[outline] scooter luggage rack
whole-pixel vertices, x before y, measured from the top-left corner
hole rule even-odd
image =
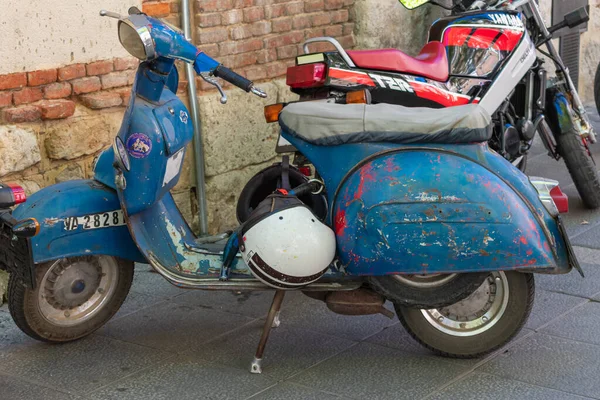
[[[334,46],[344,60],[350,67],[354,68],[356,66],[347,53],[341,45],[337,40],[331,37],[317,37],[306,40],[303,44],[303,49],[305,54],[309,54],[308,45],[312,43],[321,42],[325,42],[329,43]]]

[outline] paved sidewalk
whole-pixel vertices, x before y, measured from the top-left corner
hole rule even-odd
[[[0,308],[0,399],[248,399],[447,399],[565,399],[600,398],[600,213],[584,210],[563,164],[552,161],[538,144],[529,161],[528,173],[557,179],[570,198],[571,213],[567,217],[568,228],[586,275],[584,280],[575,272],[565,276],[536,276],[537,290],[533,313],[523,332],[507,346],[489,357],[478,360],[455,360],[436,357],[416,344],[397,322],[381,316],[346,317],[332,313],[321,303],[297,293],[287,293],[283,306],[281,327],[274,331],[268,344],[262,375],[251,375],[248,370],[272,294],[259,292],[239,295],[220,292],[186,291],[171,286],[143,265],[137,267],[135,280],[130,296],[121,310],[105,327],[89,337],[71,344],[47,345],[28,338],[15,327],[5,307]],[[600,160],[600,145],[595,145],[596,160]]]

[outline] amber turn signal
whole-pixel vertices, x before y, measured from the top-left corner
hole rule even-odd
[[[277,122],[279,118],[279,114],[283,108],[285,104],[283,103],[279,103],[270,105],[264,107],[264,112],[265,118],[267,123]]]
[[[16,236],[23,237],[32,237],[38,234],[40,230],[40,226],[38,222],[35,218],[28,218],[17,222],[12,228],[13,232]]]
[[[361,90],[357,91],[349,92],[346,95],[346,103],[349,104],[368,104],[370,103],[369,98],[369,94],[367,90]]]

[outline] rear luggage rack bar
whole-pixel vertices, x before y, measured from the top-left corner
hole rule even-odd
[[[305,41],[303,45],[304,53],[309,55],[308,45],[312,43],[319,42],[327,42],[333,45],[347,64],[352,68],[356,67],[356,66],[351,59],[339,42],[335,39],[331,37],[315,37],[317,38],[312,38]]]

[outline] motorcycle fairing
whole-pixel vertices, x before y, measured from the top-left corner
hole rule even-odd
[[[31,238],[33,259],[35,263],[41,263],[65,257],[71,257],[89,255],[108,255],[122,258],[137,262],[146,262],[145,258],[137,249],[131,238],[127,226],[123,225],[103,227],[95,229],[84,229],[83,225],[70,224],[71,218],[76,217],[80,218],[89,215],[95,215],[108,212],[120,211],[120,205],[116,192],[110,188],[94,180],[73,180],[44,188],[30,196],[27,202],[20,205],[14,210],[13,214],[16,219],[31,218],[36,218],[40,224],[39,234]]]
[[[325,182],[330,207],[329,222],[336,232],[339,256],[348,273],[362,275],[405,273],[441,273],[519,269],[551,273],[564,273],[577,265],[561,232],[560,224],[547,212],[527,177],[485,144],[427,144],[353,143],[334,146],[321,146],[312,144],[282,128],[282,136],[289,141],[311,161]]]

